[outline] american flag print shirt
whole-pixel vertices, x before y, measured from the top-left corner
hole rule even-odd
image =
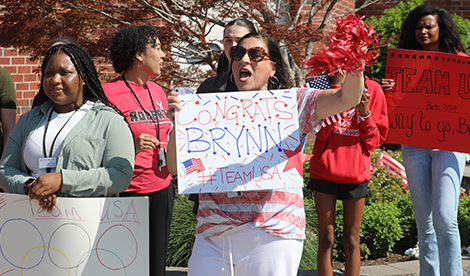
[[[228,193],[211,193],[199,194],[199,208],[197,216],[197,226],[196,235],[200,238],[204,238],[228,235],[244,229],[257,228],[264,230],[269,234],[284,238],[295,239],[305,239],[305,217],[303,195],[301,188],[288,188],[280,190],[245,191],[239,196],[230,197]],[[299,118],[299,122],[312,133],[320,128],[322,120],[317,121],[313,121],[316,101],[319,89],[303,88],[294,88],[297,93],[298,108],[302,118]]]

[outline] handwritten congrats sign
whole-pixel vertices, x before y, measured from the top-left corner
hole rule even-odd
[[[389,116],[390,128],[388,136],[385,143],[403,144],[463,152],[470,152],[470,144],[468,140],[470,136],[470,58],[461,56],[437,52],[417,51],[394,49],[388,49],[386,77],[396,80],[394,88],[386,93]]]
[[[197,193],[275,189],[290,187],[301,187],[303,182],[302,177],[302,161],[298,158],[300,150],[299,131],[295,90],[278,90],[274,91],[263,91],[207,94],[189,95],[181,96],[183,108],[176,115],[176,134],[178,157],[178,185],[179,193]]]
[[[40,208],[37,200],[30,201],[28,196],[0,193],[0,275],[46,275],[50,276],[77,275],[107,275],[111,276],[132,275],[149,275],[148,238],[148,199],[144,197],[106,198],[58,198],[56,208],[49,214]]]

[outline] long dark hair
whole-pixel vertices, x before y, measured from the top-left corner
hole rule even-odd
[[[59,44],[52,47],[47,51],[41,66],[41,85],[38,94],[38,106],[50,100],[45,93],[44,89],[45,73],[46,66],[53,54],[54,54],[60,51],[69,56],[78,73],[85,84],[83,87],[83,99],[90,99],[99,100],[104,104],[111,107],[119,114],[126,118],[121,111],[109,101],[103,90],[95,67],[92,59],[89,53],[79,45],[67,43],[69,44]]]
[[[267,51],[270,56],[270,60],[274,65],[276,71],[274,76],[268,80],[268,90],[284,89],[289,87],[288,79],[287,77],[286,66],[282,57],[281,51],[279,47],[277,42],[267,35],[262,33],[249,33],[241,38],[237,45],[240,45],[245,39],[252,38],[257,38],[263,40],[267,46]],[[229,70],[229,78],[227,87],[231,87],[231,85],[235,85],[232,81],[232,71],[233,59],[232,59]]]
[[[238,18],[233,20],[226,24],[224,31],[224,37],[225,35],[225,31],[227,27],[233,26],[237,26],[244,27],[248,29],[248,33],[256,33],[256,29],[253,23],[247,19],[243,18]],[[224,72],[228,71],[229,63],[229,61],[223,50],[219,60],[217,68],[217,75],[218,75]]]
[[[422,50],[421,46],[416,39],[415,34],[415,29],[419,19],[424,16],[431,15],[436,16],[439,27],[439,42],[441,49],[448,53],[457,54],[457,51],[466,52],[464,47],[461,41],[459,31],[450,14],[444,10],[430,4],[423,4],[412,10],[407,17],[402,25],[402,29],[400,39],[397,48],[417,50]]]

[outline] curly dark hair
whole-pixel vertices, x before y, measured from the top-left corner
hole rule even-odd
[[[44,90],[45,72],[46,67],[51,57],[56,53],[60,51],[69,56],[81,78],[85,84],[83,87],[84,99],[95,99],[99,100],[106,105],[111,107],[119,114],[126,118],[121,111],[109,101],[102,88],[97,72],[90,54],[80,46],[76,44],[66,43],[68,44],[59,44],[52,47],[47,51],[41,66],[41,85],[37,96],[38,98],[37,103],[40,105],[51,99],[46,95]]]
[[[271,62],[273,63],[276,71],[274,77],[270,78],[268,82],[268,90],[284,89],[289,87],[289,83],[286,70],[286,66],[282,57],[281,51],[279,47],[277,42],[269,36],[263,33],[256,32],[247,34],[241,38],[237,45],[240,45],[245,39],[252,38],[257,38],[263,40],[268,47],[267,52],[269,54]],[[228,81],[227,88],[235,85],[232,81],[230,77]],[[230,65],[229,76],[233,75],[232,72],[233,58]],[[273,78],[276,77],[278,81]]]
[[[157,43],[157,38],[161,41],[159,33],[153,26],[147,25],[128,25],[115,33],[113,37],[111,45],[109,49],[111,61],[115,72],[121,74],[131,67],[135,60],[136,53],[143,53],[147,48],[147,46],[155,47]]]
[[[424,4],[417,7],[411,11],[403,23],[400,39],[397,48],[417,50],[422,50],[421,46],[416,39],[415,34],[415,29],[418,22],[421,17],[429,15],[437,16],[436,17],[439,27],[439,42],[441,49],[448,53],[458,54],[457,51],[466,52],[464,47],[461,41],[459,31],[450,14],[444,10],[430,4]]]

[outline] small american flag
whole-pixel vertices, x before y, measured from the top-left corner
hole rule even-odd
[[[324,90],[332,88],[331,84],[327,75],[321,75],[323,76],[319,76],[312,78],[310,78],[306,79],[306,83],[305,84],[307,88],[313,88],[317,89]]]
[[[403,183],[407,184],[407,179],[405,169],[403,165],[398,161],[396,160],[386,152],[382,151],[378,159],[377,160],[377,166],[383,165],[387,167],[387,169],[392,175],[396,175],[401,177],[403,181]]]
[[[323,76],[318,76],[311,78],[306,79],[306,83],[303,86],[307,88],[312,88],[322,90],[324,90],[332,88],[328,75],[321,75]],[[333,115],[324,119],[321,125],[323,127],[333,124],[340,120],[341,120],[341,113],[340,113]]]
[[[195,171],[200,172],[204,170],[205,170],[204,166],[200,158],[192,158],[183,162],[183,164],[185,168],[186,174],[187,174],[191,173]]]

